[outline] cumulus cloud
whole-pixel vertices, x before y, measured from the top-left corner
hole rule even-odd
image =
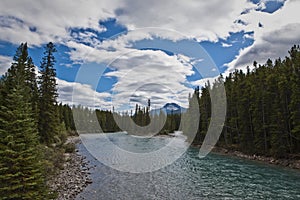
[[[197,0],[185,1],[179,1],[167,0],[163,1],[156,0],[149,2],[129,0],[124,0],[116,11],[117,19],[121,24],[125,24],[130,29],[148,27],[153,27],[164,28],[178,31],[190,38],[195,38],[198,40],[208,40],[215,41],[219,38],[226,38],[229,34],[231,32],[241,29],[241,25],[232,23],[240,16],[242,11],[256,7],[254,4],[246,0],[229,0],[225,2],[221,0],[201,1]]]
[[[58,79],[57,79],[59,98],[58,96],[58,101],[61,102],[71,105],[83,105],[92,108],[98,108],[106,110],[110,110],[112,108],[111,104],[112,103],[106,99],[111,98],[111,94],[106,92],[99,93],[92,89],[92,86],[90,85],[74,82],[68,82],[64,80]]]
[[[145,39],[161,38],[176,41],[187,38],[197,41],[216,41],[221,38],[226,40],[231,32],[247,31],[254,31],[254,44],[248,48],[242,49],[236,59],[228,64],[227,73],[235,69],[250,65],[253,61],[264,62],[268,58],[276,58],[284,56],[291,45],[300,43],[299,30],[300,24],[298,13],[300,2],[296,0],[287,1],[281,9],[271,14],[262,12],[269,0],[262,0],[257,6],[248,0],[222,0],[201,1],[197,0],[183,1],[163,0],[165,1],[154,0],[150,2],[146,1],[120,0],[113,1],[109,0],[64,1],[56,0],[51,1],[1,0],[0,5],[0,40],[17,44],[26,41],[31,45],[39,46],[44,43],[51,41],[64,44],[71,49],[70,56],[72,61],[104,63],[109,64],[115,71],[107,73],[107,77],[117,77],[118,83],[113,86],[115,103],[120,107],[126,101],[138,102],[143,103],[145,98],[155,99],[154,105],[160,106],[164,103],[172,101],[185,106],[188,94],[192,90],[188,87],[187,77],[193,73],[191,66],[195,61],[185,55],[168,55],[162,51],[146,50],[138,50],[133,48],[133,42]],[[99,104],[106,108],[112,108],[107,100],[111,95],[107,93],[97,93],[88,85],[63,81],[58,79],[60,100],[64,102],[89,105]],[[112,39],[101,41],[95,33],[103,32],[107,29],[99,25],[100,20],[106,20],[110,18],[115,18],[117,22],[129,29],[134,31],[130,31]],[[9,58],[0,56],[1,74],[5,69],[6,63],[10,62]],[[72,100],[71,89],[75,87],[78,94],[76,101]],[[70,32],[74,28],[89,29],[83,32]],[[192,82],[192,85],[204,85],[206,80]],[[229,47],[231,45],[223,42],[222,47]],[[201,58],[194,58],[198,62],[202,62]],[[177,95],[175,100],[170,94]],[[263,28],[257,25],[263,23]],[[156,27],[144,29],[144,27]]]
[[[286,2],[284,6],[279,10],[273,14],[265,13],[258,11],[253,10],[243,17],[243,20],[249,24],[247,27],[248,30],[254,30],[254,41],[253,45],[245,49],[242,49],[236,59],[228,64],[229,68],[228,71],[232,71],[237,68],[245,69],[246,66],[252,66],[253,61],[264,64],[268,58],[272,59],[276,59],[280,57],[284,57],[288,54],[288,50],[294,45],[300,43],[300,37],[299,33],[300,29],[300,22],[299,15],[300,1],[291,0]],[[264,24],[263,28],[258,27],[258,23]]]
[[[79,1],[63,0],[65,1],[55,0],[49,1],[43,0],[39,1],[25,0],[2,0],[0,3],[0,11],[1,15],[0,20],[0,40],[7,41],[16,44],[26,41],[31,45],[40,45],[49,42],[49,41],[62,42],[69,39],[69,29],[73,27],[86,28],[90,28],[97,31],[103,31],[103,27],[99,26],[99,20],[104,20],[114,16],[113,11],[118,3],[118,1],[100,0],[102,1],[93,0]]]
[[[116,108],[120,107],[131,102],[137,102],[146,105],[147,103],[147,99],[151,99],[153,107],[161,107],[168,102],[175,102],[184,107],[187,107],[187,100],[188,94],[192,92],[192,89],[186,86],[187,82],[187,76],[193,75],[192,65],[183,61],[180,55],[170,56],[161,51],[143,50],[145,51],[136,51],[123,57],[120,57],[111,64],[110,66],[116,70],[105,74],[108,77],[116,77],[118,81],[113,88],[113,101]]]
[[[157,28],[140,28],[142,29],[137,29],[133,31],[129,31],[121,34],[116,37],[112,38],[108,38],[108,39],[101,42],[95,38],[93,40],[93,46],[77,42],[73,40],[67,42],[66,45],[71,49],[70,56],[73,61],[81,61],[103,63],[109,63],[121,56],[123,57],[127,54],[133,51],[140,51],[132,47],[133,43],[137,41],[146,40],[144,39],[152,40],[158,37],[163,37],[166,39],[169,37],[175,40],[180,39],[187,38],[183,35],[175,31]],[[85,42],[85,37],[82,37],[81,40]]]
[[[110,18],[116,18],[118,22],[122,24],[129,29],[133,29],[147,27],[155,27],[174,30],[180,32],[185,36],[199,40],[210,40],[215,41],[219,38],[225,38],[232,32],[240,30],[242,26],[234,22],[243,10],[258,7],[246,0],[228,0],[225,5],[222,0],[200,1],[196,0],[192,0],[188,2],[167,0],[163,1],[155,0],[150,2],[127,0],[119,1],[101,0],[100,2],[96,0],[76,1],[65,0],[41,1],[29,1],[19,0],[15,1],[7,0],[2,0],[0,8],[1,17],[0,20],[1,29],[0,40],[8,41],[16,44],[25,41],[33,45],[40,45],[48,41],[64,42],[71,39],[69,30],[72,28],[88,28],[100,32],[106,29],[98,24],[100,20],[104,21]],[[174,35],[167,35],[163,32],[156,34],[171,39],[178,39],[178,34]]]

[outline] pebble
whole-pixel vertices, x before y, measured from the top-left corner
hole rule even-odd
[[[87,161],[84,159],[87,159],[79,154],[77,149],[74,153],[71,153],[65,154],[66,162],[64,166],[64,169],[60,171],[60,172],[53,180],[49,181],[48,185],[50,186],[50,189],[58,193],[58,196],[56,200],[71,200],[75,199],[77,195],[83,191],[85,187],[86,187],[93,182],[90,176],[90,171],[89,173],[90,168]]]

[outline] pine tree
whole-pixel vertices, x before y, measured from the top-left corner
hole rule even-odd
[[[34,117],[35,121],[38,122],[39,106],[39,95],[37,83],[37,79],[36,75],[35,66],[33,62],[31,57],[28,57],[27,62],[25,66],[25,68],[26,82],[30,90],[30,100]]]
[[[1,143],[0,148],[0,196],[4,199],[48,199],[48,194],[44,178],[42,157],[38,147],[38,137],[36,124],[32,114],[32,109],[30,103],[24,101],[24,88],[17,86],[7,97],[6,103],[1,108],[0,114],[1,118],[0,124],[1,130],[0,139]]]
[[[189,95],[189,106],[186,112],[187,113],[182,114],[182,123],[180,128],[179,129],[183,131],[183,132],[187,137],[187,141],[196,143],[200,143],[201,141],[204,137],[202,138],[198,129],[201,124],[199,120],[200,115],[199,114],[199,87],[196,87],[192,96],[191,98]]]
[[[211,86],[209,82],[206,85],[205,83],[205,87],[202,87],[201,92],[201,96],[199,100],[200,122],[199,127],[201,127],[201,130],[199,130],[200,134],[202,139],[204,139],[208,130],[209,125],[211,116],[211,99],[210,94]],[[199,94],[199,90],[198,88],[195,92],[196,96],[200,95]],[[192,115],[196,116],[195,113]],[[197,98],[199,98],[198,96]]]
[[[42,164],[43,164],[42,154],[38,147],[39,146],[36,122],[33,110],[32,97],[32,89],[30,86],[30,80],[28,76],[28,60],[27,44],[21,44],[17,51],[13,64],[4,77],[1,82],[1,86],[3,86],[2,94],[5,94],[5,98],[2,99],[0,113],[0,196],[4,199],[48,199],[48,192],[46,187]]]
[[[298,46],[294,46],[289,53],[290,53],[292,63],[291,61],[290,67],[291,73],[290,79],[291,85],[290,83],[292,93],[291,96],[291,101],[289,102],[289,106],[291,111],[290,116],[290,124],[291,128],[290,137],[292,147],[294,151],[299,152],[300,152],[300,88],[299,90],[300,82],[300,47]]]
[[[40,88],[39,89],[40,96],[39,103],[39,131],[40,137],[42,142],[48,144],[55,142],[55,137],[57,136],[59,131],[58,128],[60,124],[58,115],[56,107],[57,103],[57,99],[58,95],[56,85],[57,87],[56,80],[56,73],[54,68],[55,60],[54,54],[56,51],[54,44],[50,42],[46,45],[44,55],[42,59],[41,66],[39,81]]]
[[[19,84],[15,82],[17,81],[16,76],[18,74],[23,76],[26,87],[25,90],[26,94],[27,93],[26,97],[31,103],[32,109],[33,107],[34,117],[37,122],[38,110],[38,90],[36,78],[35,67],[33,63],[32,59],[28,54],[28,50],[27,43],[22,43],[17,49],[15,56],[13,57],[13,61],[12,65],[8,70],[8,72],[4,75],[3,80],[4,82],[5,80],[5,86],[3,87],[7,87],[2,92],[3,96],[6,96],[8,91],[13,88],[17,84]]]

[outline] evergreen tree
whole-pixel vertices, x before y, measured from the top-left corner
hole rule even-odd
[[[13,61],[12,65],[8,70],[8,72],[4,75],[3,80],[4,82],[5,80],[5,85],[3,85],[2,95],[5,96],[9,93],[6,93],[11,90],[17,83],[18,85],[17,80],[16,78],[17,74],[22,75],[23,79],[22,81],[24,81],[26,87],[24,91],[26,94],[25,98],[31,102],[31,105],[33,109],[33,112],[35,120],[37,121],[38,117],[38,89],[37,85],[35,67],[33,63],[32,59],[28,54],[28,50],[27,43],[22,43],[17,49],[15,56],[13,57]]]
[[[192,97],[189,97],[189,106],[186,112],[186,113],[181,114],[183,115],[182,120],[182,124],[180,128],[187,137],[187,139],[189,142],[200,143],[202,142],[204,137],[202,137],[201,133],[199,131],[199,126],[201,126],[201,121],[199,121],[199,95],[199,87],[196,87]]]
[[[54,53],[57,51],[53,43],[49,42],[45,48],[44,56],[41,63],[41,68],[39,80],[39,91],[40,95],[39,104],[39,131],[40,137],[42,142],[48,144],[55,142],[55,138],[59,132],[58,128],[60,124],[59,122],[59,118],[56,107],[57,103],[57,99],[58,93],[57,95],[56,73],[54,68],[55,60]]]
[[[0,156],[1,160],[0,165],[0,196],[4,199],[48,199],[48,193],[43,172],[43,166],[42,157],[38,147],[38,139],[37,128],[32,113],[32,109],[29,102],[24,101],[24,94],[21,86],[17,86],[7,97],[6,103],[1,108],[0,114],[1,118],[0,123],[1,130],[0,139],[1,143],[0,148]]]
[[[39,94],[38,90],[36,73],[35,69],[35,65],[34,65],[31,57],[28,57],[25,67],[26,82],[29,88],[30,92],[30,100],[32,108],[34,118],[36,122],[38,122],[39,104]]]
[[[32,64],[32,63],[28,57],[27,46],[26,44],[21,44],[17,51],[13,64],[4,77],[1,82],[1,86],[3,86],[2,94],[5,94],[5,98],[1,99],[0,122],[0,195],[2,199],[48,199],[48,192],[46,187],[43,169],[43,162],[38,140],[37,127],[32,99],[33,101],[33,95],[31,84],[35,81],[33,75],[31,80],[28,75],[29,70],[28,66]]]
[[[283,60],[277,59],[274,64],[269,58],[265,65],[259,65],[255,61],[253,65],[255,67],[252,71],[248,68],[246,73],[237,70],[226,77],[225,86],[227,98],[227,114],[224,128],[220,139],[218,145],[224,146],[250,154],[255,154],[278,157],[287,157],[300,152],[300,92],[299,88],[300,84],[300,50],[299,46],[294,46],[289,52],[290,55]],[[209,92],[219,85],[218,81],[211,87],[207,87],[202,88],[200,100],[200,123],[199,127],[201,135],[205,136],[210,120],[210,105]],[[197,136],[196,141],[201,143],[201,137]],[[188,110],[187,115],[192,106],[190,105]]]
[[[211,113],[211,104],[210,93],[211,87],[209,81],[201,90],[201,96],[199,100],[199,106],[200,118],[199,127],[201,127],[201,129],[199,131],[200,137],[203,140],[206,135],[210,121]],[[198,96],[197,98],[199,98]],[[198,92],[199,94],[199,91]],[[194,115],[195,117],[195,114]]]
[[[289,53],[291,58],[290,68],[291,72],[290,81],[291,93],[289,105],[290,111],[290,125],[290,133],[289,131],[291,144],[294,152],[300,152],[300,88],[299,90],[300,84],[300,47],[298,46],[293,46]]]

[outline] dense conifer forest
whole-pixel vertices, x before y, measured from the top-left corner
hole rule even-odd
[[[265,65],[259,65],[254,61],[253,66],[247,67],[247,71],[237,70],[229,74],[227,77],[219,76],[213,84],[209,82],[202,88],[196,87],[194,92],[189,99],[190,105],[186,113],[182,113],[185,122],[181,122],[181,114],[168,114],[161,112],[158,114],[150,114],[149,107],[143,108],[137,105],[135,111],[120,113],[114,113],[115,117],[126,123],[130,117],[137,125],[145,126],[152,121],[158,126],[161,121],[166,117],[166,121],[159,133],[160,134],[165,134],[180,130],[184,131],[188,134],[189,128],[195,119],[190,114],[196,110],[200,112],[200,117],[197,134],[193,142],[195,144],[201,144],[205,137],[209,125],[211,114],[211,104],[210,93],[219,88],[221,84],[225,86],[227,102],[227,113],[225,123],[219,125],[224,127],[220,138],[217,145],[230,149],[240,151],[247,154],[255,155],[272,156],[278,158],[297,157],[300,152],[300,52],[299,46],[293,46],[289,52],[289,56],[283,59],[280,58],[274,61],[268,59]],[[92,110],[76,107],[80,110],[77,117],[82,122],[85,118],[90,123],[84,123],[79,127],[82,127],[82,132],[97,132],[99,122],[103,132],[113,132],[121,130],[113,119],[113,113],[109,111]],[[90,119],[86,116],[93,116],[92,112],[96,112],[98,122]],[[125,127],[125,131],[132,130],[130,127]],[[195,109],[195,104],[200,107]],[[192,100],[197,102],[192,103]]]
[[[138,134],[131,129],[132,123],[144,127],[154,121],[154,125],[146,130],[150,133],[154,131],[156,126],[161,127],[160,134],[165,134],[180,130],[187,134],[189,129],[183,127],[193,123],[194,119],[188,117],[195,111],[195,104],[191,101],[196,99],[200,115],[197,134],[193,143],[201,144],[206,134],[211,117],[211,106],[210,93],[218,88],[221,83],[225,85],[227,100],[227,115],[223,130],[218,145],[229,149],[238,150],[244,153],[276,157],[277,158],[296,157],[300,154],[300,50],[299,46],[292,47],[287,58],[272,61],[268,59],[265,65],[259,65],[255,62],[246,72],[239,70],[234,71],[226,77],[221,76],[213,83],[208,83],[202,88],[197,87],[189,99],[190,105],[186,112],[181,114],[167,114],[163,112],[151,114],[150,106],[143,108],[137,105],[134,111],[119,113],[114,111],[92,110],[79,105],[75,106],[65,105],[57,101],[58,94],[57,90],[55,64],[55,55],[56,49],[53,43],[47,44],[41,61],[39,75],[37,76],[36,68],[28,52],[27,44],[25,43],[19,46],[13,59],[13,63],[5,75],[0,78],[0,196],[6,199],[47,199],[53,197],[53,193],[48,190],[45,184],[50,174],[55,174],[55,170],[60,168],[63,161],[59,159],[64,149],[64,144],[68,136],[80,133],[100,132],[99,124],[103,132],[113,132],[126,130],[131,134]],[[181,115],[184,115],[185,122],[181,123]],[[115,122],[114,118],[119,120],[119,125]],[[128,123],[131,118],[132,122]]]
[[[194,143],[201,143],[206,135],[211,114],[210,95],[210,91],[218,88],[220,84],[224,84],[227,98],[227,115],[222,134],[217,145],[241,151],[247,154],[252,154],[268,156],[279,158],[299,156],[300,150],[300,54],[300,50],[299,46],[293,46],[289,52],[289,56],[283,59],[278,59],[274,61],[269,60],[263,65],[258,65],[255,61],[251,71],[249,66],[247,72],[237,70],[230,74],[225,78],[221,75],[212,86],[208,82],[200,91],[197,87],[193,95],[199,100],[200,121],[199,126],[199,130],[195,139]]]

